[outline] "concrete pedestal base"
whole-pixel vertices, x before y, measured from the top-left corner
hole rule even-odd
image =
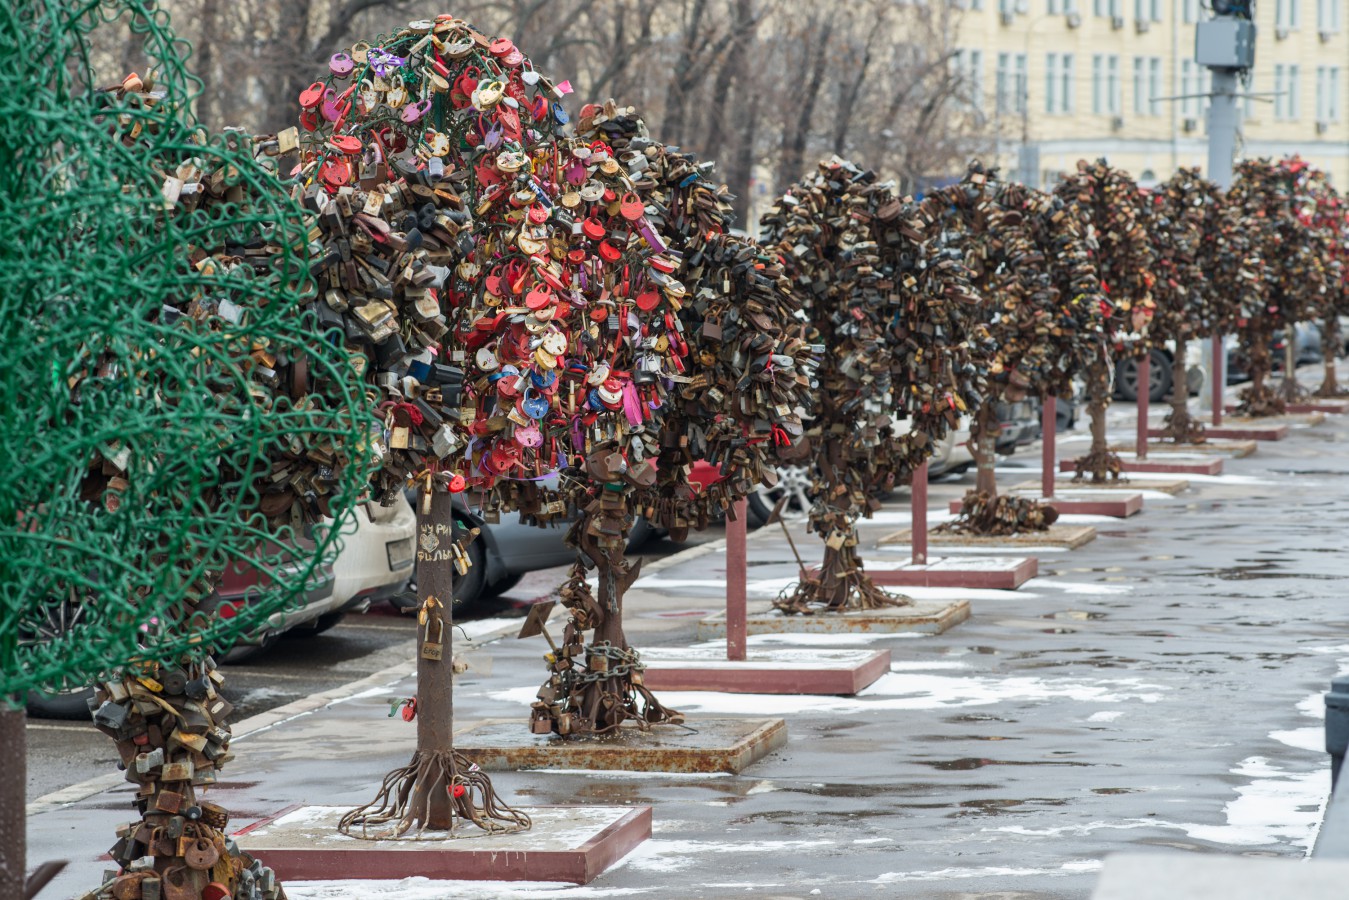
[[[698,718],[688,721],[692,731],[673,725],[657,725],[644,732],[634,726],[625,726],[615,733],[599,736],[566,737],[532,734],[523,718],[485,722],[455,735],[456,750],[487,771],[545,768],[671,772],[728,772],[736,775],[768,753],[786,744],[787,737],[786,723],[781,719],[751,718]]]
[[[1126,473],[1163,474],[1217,475],[1221,473],[1224,465],[1222,458],[1189,457],[1178,454],[1154,453],[1150,446],[1148,459],[1140,461],[1132,453],[1120,454],[1122,470]],[[1062,460],[1060,464],[1060,472],[1075,472],[1075,460]]]
[[[1205,435],[1210,438],[1263,441],[1276,441],[1286,438],[1290,429],[1290,424],[1275,419],[1265,420],[1269,424],[1253,424],[1262,420],[1248,420],[1227,419],[1224,421],[1248,423],[1205,427]],[[1149,429],[1148,433],[1149,437],[1161,437],[1161,429]]]
[[[746,661],[728,661],[724,646],[707,648],[647,648],[641,652],[646,668],[643,678],[646,686],[656,691],[711,691],[737,693],[854,695],[889,671],[891,656],[888,650],[840,650],[809,648],[756,648],[748,651]]]
[[[1320,399],[1301,403],[1287,404],[1287,412],[1295,414],[1310,414],[1314,413],[1333,414],[1343,414],[1349,411],[1349,400]]]
[[[1144,497],[1139,493],[1110,493],[1087,488],[1077,488],[1065,491],[1062,496],[1058,494],[1046,501],[1039,489],[1017,492],[1019,496],[1051,505],[1062,514],[1099,515],[1120,518],[1126,518],[1141,512]],[[957,514],[963,510],[963,500],[957,499],[950,502],[950,512]]]
[[[874,584],[883,587],[948,587],[1014,590],[1038,574],[1038,561],[1033,557],[933,557],[925,564],[906,563],[893,568],[883,568],[884,563],[873,559],[868,561],[866,570]]]
[[[939,532],[929,532],[928,543],[937,545],[946,544],[964,546],[974,546],[995,550],[1001,547],[1017,552],[1028,546],[1049,546],[1076,549],[1096,539],[1095,527],[1078,525],[1054,524],[1044,531],[1028,532],[999,536],[980,536]],[[902,529],[881,538],[877,544],[909,544],[911,537],[911,529]]]
[[[338,834],[337,825],[344,807],[296,807],[241,831],[235,836],[242,848],[264,860],[283,881],[369,879],[399,879],[414,876],[445,880],[570,882],[585,885],[652,835],[652,807],[614,807],[594,806],[522,808],[534,822],[529,832],[491,836],[471,824],[460,825],[453,837],[425,840],[360,840]]]
[[[1216,456],[1228,458],[1243,458],[1254,454],[1258,448],[1258,442],[1252,439],[1234,440],[1220,440],[1214,439],[1199,443],[1179,443],[1167,441],[1150,442],[1148,446],[1149,459],[1154,455],[1182,457],[1206,457]],[[1127,451],[1131,456],[1137,447],[1130,445],[1111,448],[1117,451]]]
[[[906,606],[867,610],[851,610],[840,614],[786,615],[776,610],[749,614],[747,621],[747,634],[790,633],[819,633],[842,634],[853,632],[878,633],[911,633],[940,634],[969,618],[970,606],[967,600],[951,602],[915,602]],[[726,628],[725,613],[718,613],[699,622],[698,636],[701,641],[725,637]]]
[[[1055,494],[1062,492],[1071,497],[1073,492],[1082,490],[1099,491],[1153,491],[1177,495],[1189,488],[1189,481],[1182,479],[1141,479],[1131,478],[1095,483],[1086,481],[1080,482],[1065,479],[1055,480]],[[1020,493],[1027,492],[1035,493],[1041,490],[1041,484],[1038,480],[1020,483],[1011,487],[1011,491]]]
[[[1349,880],[1349,861],[1334,859],[1289,859],[1249,858],[1226,853],[1152,852],[1113,854],[1107,858],[1092,900],[1263,900],[1274,897],[1304,900],[1335,900],[1343,896],[1345,883]]]

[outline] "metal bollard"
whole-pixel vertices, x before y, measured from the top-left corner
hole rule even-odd
[[[1349,675],[1332,678],[1331,689],[1325,696],[1326,709],[1325,728],[1325,748],[1331,757],[1332,789],[1338,779],[1342,763],[1349,745]]]

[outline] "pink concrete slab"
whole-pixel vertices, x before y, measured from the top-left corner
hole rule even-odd
[[[1220,474],[1223,468],[1223,460],[1219,458],[1177,458],[1169,459],[1164,455],[1160,454],[1143,461],[1132,459],[1122,459],[1122,468],[1124,472],[1212,475]],[[1075,460],[1060,460],[1060,472],[1075,472]]]
[[[1061,496],[1057,494],[1045,502],[1057,509],[1061,514],[1098,515],[1120,518],[1126,518],[1141,512],[1143,504],[1142,493],[1098,492],[1083,490]],[[957,499],[950,502],[950,512],[957,515],[963,507],[963,500]],[[1040,501],[1041,497],[1037,491],[1035,494],[1027,493],[1020,495]]]
[[[728,661],[724,645],[718,648],[647,648],[642,651],[642,659],[646,666],[643,676],[645,686],[658,691],[688,690],[745,693],[834,695],[853,695],[870,685],[890,669],[890,650],[828,650],[816,648],[751,649],[743,661]]]
[[[876,585],[884,587],[948,587],[1014,590],[1038,574],[1038,560],[1033,557],[962,557],[930,558],[926,564],[909,564],[894,568],[879,568],[874,561],[868,564],[867,573]]]
[[[1210,437],[1243,440],[1276,441],[1285,439],[1289,432],[1289,425],[1284,424],[1265,426],[1206,426],[1205,434]]]
[[[234,834],[241,847],[265,861],[283,881],[362,879],[401,879],[412,876],[443,880],[567,882],[586,885],[651,835],[652,807],[559,806],[523,808],[535,823],[529,831],[503,835],[486,834],[472,824],[460,824],[453,837],[424,840],[362,840],[341,835],[336,829],[344,807],[292,807]]]
[[[1290,414],[1313,414],[1317,413],[1342,414],[1349,410],[1349,400],[1328,398],[1313,398],[1306,401],[1286,404],[1286,412]],[[1225,412],[1230,413],[1235,412],[1236,407],[1232,405],[1225,406]],[[1311,422],[1308,424],[1319,424],[1319,422]]]

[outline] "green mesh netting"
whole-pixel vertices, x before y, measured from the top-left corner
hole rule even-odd
[[[0,340],[8,357],[0,368],[0,451],[9,467],[0,489],[0,695],[84,682],[138,658],[162,660],[229,644],[320,580],[367,471],[365,446],[371,413],[342,345],[320,337],[308,293],[306,233],[301,211],[269,169],[266,145],[240,133],[210,134],[196,124],[189,107],[200,85],[184,68],[185,46],[173,36],[163,11],[129,0],[75,5],[29,0],[0,9],[0,68],[9,87],[0,98],[9,127],[0,174],[0,208],[7,224],[0,245]],[[108,36],[139,42],[154,71],[124,78],[102,64],[96,49]],[[251,582],[249,602],[220,614],[211,591],[228,569]]]

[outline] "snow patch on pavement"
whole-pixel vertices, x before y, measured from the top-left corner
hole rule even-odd
[[[1072,860],[1054,868],[1008,867],[990,867],[948,868],[937,870],[885,873],[866,883],[879,884],[916,881],[944,881],[949,879],[994,878],[1041,875],[1054,876],[1076,875],[1100,870],[1104,864],[1098,860]]]
[[[589,898],[624,897],[651,893],[654,889],[579,887],[571,883],[533,882],[524,887],[520,882],[465,881],[431,880],[420,876],[398,880],[286,881],[286,895],[294,900],[350,900],[357,897],[367,900],[441,900],[454,897],[471,897],[477,900],[525,900],[529,898]]]

